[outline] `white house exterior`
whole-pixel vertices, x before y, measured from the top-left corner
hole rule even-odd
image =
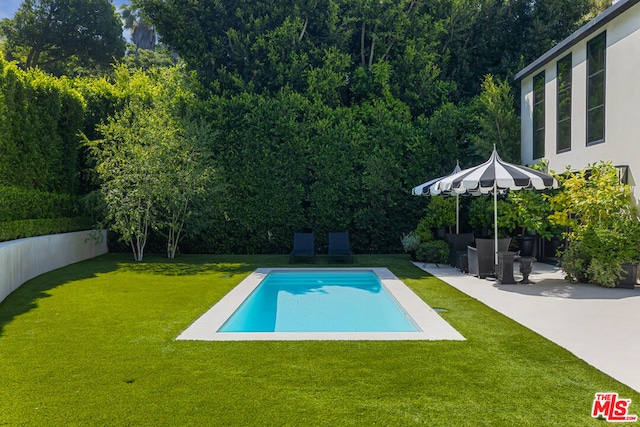
[[[561,172],[568,168],[578,170],[601,160],[609,160],[619,168],[622,180],[630,184],[634,190],[636,202],[640,199],[640,190],[634,184],[640,180],[640,0],[619,0],[612,6],[522,70],[514,77],[521,82],[521,154],[523,164],[532,164],[544,159],[548,161],[550,170]]]

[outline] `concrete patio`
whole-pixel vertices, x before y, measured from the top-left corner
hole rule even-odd
[[[529,277],[533,284],[502,285],[496,282],[467,275],[449,266],[419,263],[415,265],[446,282],[459,290],[563,347],[593,366],[621,382],[640,392],[640,286],[633,289],[606,288],[587,284],[573,284],[565,281],[563,272],[557,267],[538,262],[534,264],[532,273]],[[516,281],[521,279],[515,266]]]

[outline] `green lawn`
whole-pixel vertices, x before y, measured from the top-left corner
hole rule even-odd
[[[602,426],[608,423],[589,417],[595,392],[614,391],[633,400],[630,413],[640,415],[640,395],[585,363],[559,347],[413,266],[406,256],[357,256],[355,266],[387,266],[430,305],[448,309],[442,316],[468,339],[462,342],[197,342],[173,341],[178,334],[257,267],[287,266],[287,256],[182,256],[174,261],[151,257],[136,265],[127,254],[110,254],[43,275],[22,286],[0,304],[0,425],[202,426],[206,425],[341,426],[345,425],[514,426]],[[328,265],[321,258],[317,265]]]

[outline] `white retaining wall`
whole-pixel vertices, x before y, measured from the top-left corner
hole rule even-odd
[[[13,291],[29,280],[41,274],[84,260],[103,254],[108,252],[106,240],[106,230],[101,230],[102,238],[99,243],[91,237],[94,232],[90,231],[84,231],[26,238],[5,242],[0,242],[0,302]]]

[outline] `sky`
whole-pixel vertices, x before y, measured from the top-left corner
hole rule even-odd
[[[0,20],[6,18],[12,18],[22,2],[22,0],[0,0]],[[129,2],[126,0],[112,0],[112,2],[116,7],[116,9],[119,9],[120,5],[124,4]]]

